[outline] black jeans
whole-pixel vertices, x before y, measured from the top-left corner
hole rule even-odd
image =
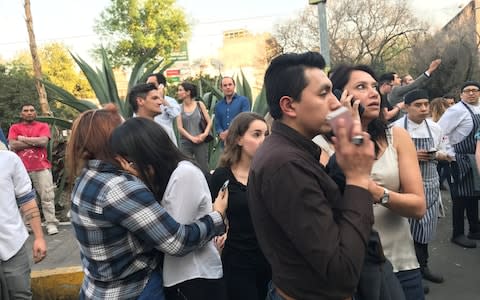
[[[271,268],[261,252],[259,250],[256,254],[250,255],[241,252],[243,251],[233,253],[227,249],[224,249],[222,256],[222,260],[225,280],[227,288],[228,300],[241,300],[245,299],[252,300],[264,300],[267,293],[268,283],[271,279]]]
[[[195,279],[188,280],[178,284],[171,287],[165,287],[165,295],[167,300],[227,300],[225,284],[223,279],[211,279],[197,278]]]
[[[469,197],[467,196],[459,196],[456,184],[459,180],[459,168],[456,162],[451,162],[451,174],[453,178],[453,182],[450,186],[450,190],[452,201],[452,221],[453,229],[452,238],[465,234],[464,225],[464,216],[466,211],[467,220],[469,224],[469,228],[470,232],[476,232],[480,231],[479,224],[478,200],[478,196]]]

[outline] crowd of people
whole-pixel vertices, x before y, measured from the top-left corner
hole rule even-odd
[[[462,84],[458,103],[451,95],[431,100],[425,88],[431,76],[441,65],[440,59],[433,60],[427,70],[415,79],[392,72],[377,76],[370,67],[363,65],[340,65],[325,73],[325,61],[319,53],[283,54],[273,59],[266,71],[264,81],[269,111],[268,119],[250,111],[251,101],[235,92],[235,81],[231,76],[222,78],[220,87],[225,96],[215,106],[213,119],[204,103],[198,98],[196,86],[188,81],[177,86],[177,100],[166,96],[166,79],[161,73],[151,74],[146,81],[131,88],[126,99],[135,115],[125,121],[113,104],[81,113],[74,122],[66,151],[66,166],[71,187],[71,222],[79,247],[84,276],[79,299],[220,299],[278,300],[305,299],[371,300],[390,299],[422,300],[429,289],[423,280],[441,284],[445,279],[429,263],[429,244],[435,239],[437,224],[445,209],[440,193],[446,179],[452,200],[452,243],[465,248],[475,248],[480,236],[478,204],[480,153],[480,82],[468,81]],[[46,148],[51,135],[48,125],[36,120],[35,106],[26,104],[21,107],[21,122],[11,126],[6,138],[0,131],[0,161],[4,171],[0,176],[0,193],[5,201],[0,206],[0,232],[0,299],[31,299],[30,267],[26,242],[29,229],[34,235],[33,256],[36,263],[48,255],[35,194],[39,195],[47,235],[58,234],[54,202],[54,185]],[[223,152],[215,169],[209,167],[208,143],[215,137]],[[467,234],[464,227],[465,213],[469,224]]]

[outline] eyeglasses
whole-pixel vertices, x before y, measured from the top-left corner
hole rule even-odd
[[[480,89],[468,89],[461,91],[464,93],[468,93],[466,94],[471,93],[476,93],[480,92]]]

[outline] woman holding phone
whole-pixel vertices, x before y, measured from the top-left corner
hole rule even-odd
[[[126,121],[112,133],[111,143],[113,151],[121,162],[124,169],[138,176],[147,182],[157,199],[161,199],[160,203],[173,218],[180,222],[189,223],[212,211],[212,201],[209,188],[204,175],[201,170],[176,148],[167,135],[155,122],[142,118],[134,118]],[[167,300],[181,299],[196,300],[221,300],[226,299],[221,259],[213,241],[209,241],[202,247],[182,257],[165,254],[163,266],[163,279]]]
[[[250,112],[243,112],[236,116],[229,128],[229,133],[225,142],[225,148],[218,167],[213,174],[211,180],[211,188],[212,194],[216,194],[224,181],[229,179],[229,194],[230,204],[227,214],[229,228],[226,236],[217,238],[221,249],[223,246],[222,257],[228,296],[229,300],[245,299],[254,300],[266,299],[267,285],[271,278],[271,272],[270,267],[258,244],[251,219],[247,199],[247,182],[252,158],[258,148],[263,142],[268,133],[266,121],[260,115]]]
[[[116,155],[109,144],[112,133],[123,121],[116,108],[112,103],[103,109],[86,111],[75,120],[67,147],[66,160],[70,182],[75,182],[72,193],[71,220],[79,245],[84,274],[83,283],[80,292],[79,299],[165,299],[163,287],[162,268],[163,253],[171,255],[184,255],[196,249],[204,249],[214,236],[224,233],[223,218],[228,201],[228,191],[222,192],[215,202],[213,210],[210,202],[207,204],[203,214],[198,216],[187,225],[178,224],[156,198],[161,199],[169,178],[166,174],[177,166],[168,160],[159,171],[158,166],[150,161],[153,149],[143,149],[146,145],[155,146],[155,155],[164,154],[157,148],[176,149],[163,129],[155,122],[141,118],[132,118],[128,124],[115,134],[114,146],[125,143],[132,147],[128,152],[116,147]],[[146,127],[136,127],[136,132],[127,134],[125,128],[131,128],[131,123],[138,124],[146,122],[150,125]],[[122,166],[132,173],[125,172]],[[204,195],[210,200],[210,194]],[[132,145],[132,140],[139,142]],[[151,139],[140,139],[146,136]],[[138,137],[136,141],[131,135]]]
[[[375,201],[374,208],[375,223],[373,227],[379,234],[385,256],[391,263],[396,276],[399,280],[407,300],[413,300],[424,299],[424,294],[421,275],[415,251],[408,218],[420,219],[425,214],[426,206],[421,176],[414,144],[405,129],[398,127],[387,127],[384,117],[380,108],[380,96],[378,92],[376,77],[372,69],[367,66],[344,66],[336,68],[331,78],[334,89],[344,90],[346,94],[346,104],[352,100],[360,102],[364,109],[360,119],[363,129],[369,133],[375,145],[376,160],[373,166],[369,188]]]

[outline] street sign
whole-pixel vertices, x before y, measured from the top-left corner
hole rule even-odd
[[[309,0],[309,4],[311,5],[315,5],[322,2],[326,2],[326,0]]]
[[[166,77],[171,77],[180,75],[180,69],[167,69],[165,73],[166,75]]]

